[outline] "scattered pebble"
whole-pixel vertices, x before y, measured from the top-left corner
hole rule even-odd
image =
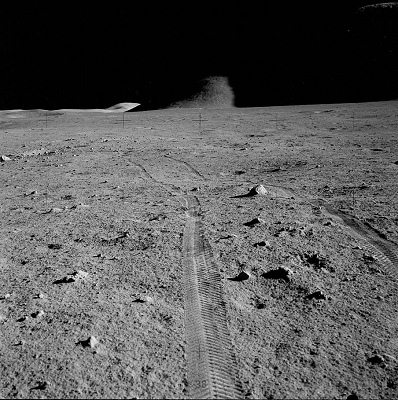
[[[251,196],[258,195],[264,195],[268,194],[268,192],[263,185],[256,185],[250,189],[248,194]]]
[[[232,278],[227,278],[227,279],[232,281],[236,281],[240,282],[241,281],[247,280],[252,276],[247,272],[245,271],[241,271],[238,275]]]

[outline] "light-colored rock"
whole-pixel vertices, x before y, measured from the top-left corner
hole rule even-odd
[[[3,162],[9,161],[12,159],[4,155],[1,155],[0,157],[0,161]]]
[[[32,317],[35,318],[40,318],[44,316],[45,314],[46,313],[42,310],[38,310],[40,311],[37,311],[31,314]]]
[[[268,192],[263,185],[257,185],[253,187],[249,190],[249,195],[253,196],[256,195],[267,195],[268,193]]]

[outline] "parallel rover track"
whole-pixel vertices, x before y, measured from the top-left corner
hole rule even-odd
[[[370,228],[356,218],[345,213],[334,209],[328,205],[324,205],[325,213],[340,218],[344,224],[348,226],[358,238],[362,240],[363,247],[374,254],[379,260],[386,272],[398,280],[398,250],[396,244],[384,239]]]
[[[226,310],[222,295],[219,272],[213,258],[211,247],[205,239],[202,225],[199,200],[193,196],[187,196],[185,200],[187,204],[186,221],[183,243],[183,261],[185,269],[184,283],[185,289],[185,314],[188,370],[187,377],[190,397],[197,399],[243,398],[241,386],[238,379],[237,368],[226,320]]]

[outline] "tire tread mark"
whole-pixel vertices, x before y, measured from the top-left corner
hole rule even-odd
[[[198,170],[189,163],[186,161],[178,159],[175,158],[167,155],[164,155],[164,157],[171,159],[179,163],[181,163],[185,165],[190,171],[199,177],[203,180],[208,180],[208,178],[207,178],[201,174]]]
[[[351,228],[358,237],[364,241],[363,247],[374,254],[375,256],[380,262],[386,271],[395,278],[398,279],[398,252],[395,244],[382,238],[375,232],[369,228],[363,223],[355,218],[341,211],[334,209],[328,205],[323,205],[327,213],[339,217],[344,223],[344,224]]]
[[[173,195],[176,193],[172,191],[178,191],[178,195],[179,194],[181,193],[181,189],[175,185],[163,182],[156,179],[150,174],[148,172],[145,167],[138,163],[131,161],[132,164],[141,170],[142,174],[148,179],[161,186],[167,190],[167,191]],[[171,188],[172,190],[169,189]]]
[[[188,366],[187,377],[189,388],[189,393],[192,398],[243,398],[241,385],[239,381],[235,357],[228,330],[225,303],[222,297],[221,279],[211,251],[211,247],[205,238],[200,213],[201,215],[199,200],[194,196],[186,196],[187,209],[186,214],[187,218],[183,241],[183,261],[185,268],[184,282],[185,290],[185,319],[187,347],[187,360]]]

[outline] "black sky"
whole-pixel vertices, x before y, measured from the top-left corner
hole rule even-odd
[[[247,2],[227,6],[217,2],[213,5],[186,1],[184,6],[171,2],[115,3],[52,3],[33,3],[4,8],[2,12],[0,56],[1,108],[33,108],[104,107],[123,101],[141,102],[144,109],[163,107],[187,95],[198,79],[213,75],[227,76],[235,93],[237,106],[378,100],[398,97],[397,73],[398,21],[394,19],[397,14],[365,16],[357,11],[359,7],[373,2],[369,1],[323,2],[264,2],[259,5]]]

